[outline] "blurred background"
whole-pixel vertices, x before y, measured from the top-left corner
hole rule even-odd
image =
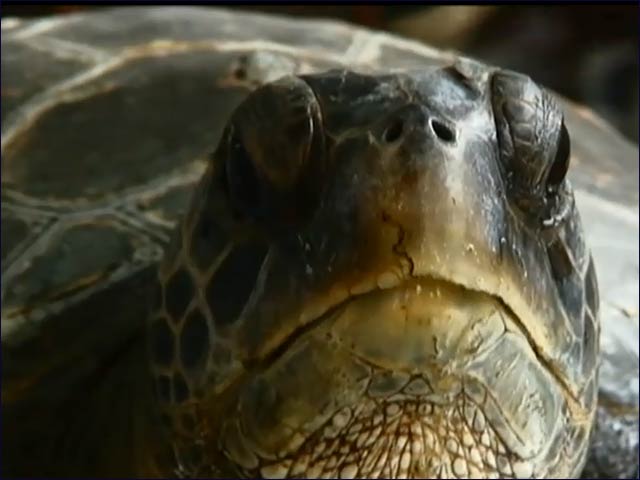
[[[488,62],[527,73],[539,82],[574,100],[592,107],[630,139],[637,142],[639,106],[638,87],[638,25],[639,5],[573,5],[490,6],[362,5],[317,5],[299,6],[291,5],[269,6],[262,5],[234,6],[230,8],[301,16],[333,18],[391,32],[442,48],[456,50]],[[106,7],[88,6],[32,5],[3,5],[2,16],[35,16],[55,14],[63,15],[72,12]]]

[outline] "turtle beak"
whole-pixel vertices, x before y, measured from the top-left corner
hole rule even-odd
[[[382,290],[378,289],[351,299],[345,306],[332,327],[333,334],[341,345],[348,345],[354,355],[384,369],[418,373],[427,376],[441,376],[444,371],[462,370],[483,351],[490,348],[498,337],[504,332],[505,327],[498,313],[502,310],[498,300],[484,293],[472,291],[460,285],[431,277],[420,277],[411,279],[392,288]]]

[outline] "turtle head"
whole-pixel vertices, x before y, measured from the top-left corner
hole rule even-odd
[[[181,471],[202,475],[213,472],[271,477],[337,475],[376,477],[572,475],[582,459],[575,459],[559,470],[560,442],[585,442],[593,392],[597,302],[593,300],[595,280],[566,174],[569,163],[569,138],[559,109],[552,97],[526,77],[464,60],[450,67],[376,76],[340,71],[283,79],[255,90],[234,112],[214,154],[170,255],[159,270],[163,291],[160,313],[151,324],[153,363],[162,408],[170,415],[172,439]],[[568,419],[584,413],[584,424],[574,430]]]

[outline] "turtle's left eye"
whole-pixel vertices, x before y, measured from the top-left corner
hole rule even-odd
[[[224,176],[229,198],[234,211],[246,219],[255,221],[260,231],[275,234],[298,227],[310,218],[319,201],[324,184],[323,180],[327,168],[320,106],[312,89],[305,81],[297,77],[284,77],[276,81],[257,88],[240,104],[232,115],[221,152],[224,156]]]
[[[550,166],[547,176],[547,188],[551,191],[556,191],[565,179],[570,163],[570,137],[564,122],[564,120],[561,125],[561,128],[557,144],[556,154]]]

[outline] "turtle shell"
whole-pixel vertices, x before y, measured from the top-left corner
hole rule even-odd
[[[142,332],[155,279],[153,272],[168,243],[174,226],[186,211],[194,186],[204,172],[208,154],[214,149],[231,112],[255,87],[288,74],[305,74],[339,67],[365,72],[388,71],[454,63],[457,53],[438,50],[401,38],[332,21],[301,20],[220,9],[180,7],[145,8],[131,7],[33,20],[2,18],[2,328],[3,434],[21,438],[25,421],[36,408],[45,416],[70,400],[82,385],[102,374],[127,355],[122,354]],[[638,149],[586,108],[560,98],[572,138],[572,181],[599,277],[601,310],[601,359],[599,428],[606,436],[618,421],[637,432],[638,366]],[[633,457],[612,463],[603,442],[594,446],[588,469],[610,474]],[[16,466],[26,460],[16,454]]]

